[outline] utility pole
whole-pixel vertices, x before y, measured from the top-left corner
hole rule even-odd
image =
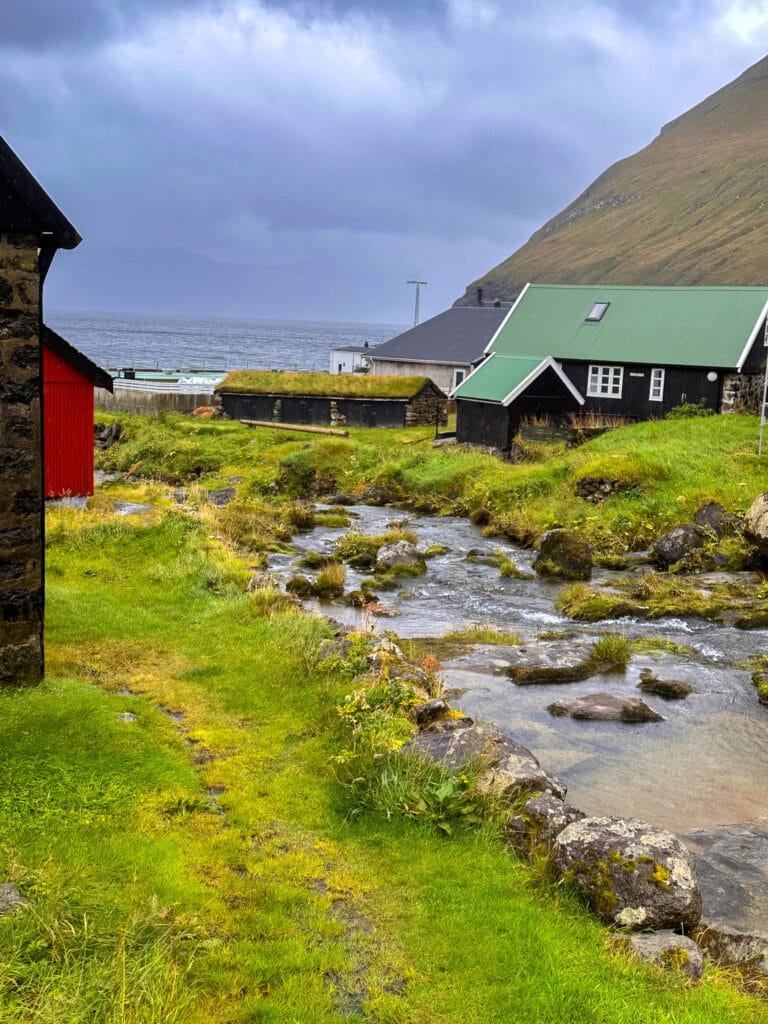
[[[429,282],[412,279],[405,282],[408,284],[412,284],[416,286],[415,295],[414,326],[418,326],[419,322],[420,296],[420,289],[422,285],[427,285]]]
[[[763,450],[763,439],[764,429],[766,425],[766,407],[768,403],[768,317],[764,327],[764,348],[766,356],[766,364],[760,410],[760,424],[758,454],[762,456]]]

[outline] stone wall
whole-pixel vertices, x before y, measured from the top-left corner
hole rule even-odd
[[[405,419],[406,426],[427,425],[433,425],[437,423],[444,426],[447,422],[447,404],[445,399],[429,389],[425,389],[407,403]]]
[[[40,391],[40,284],[37,266],[37,239],[33,236],[0,234],[0,683],[22,685],[37,682],[42,673],[43,660],[42,637],[43,584],[41,400]]]
[[[735,373],[724,375],[720,413],[739,412],[758,413],[760,406],[764,384],[764,374],[744,374]]]

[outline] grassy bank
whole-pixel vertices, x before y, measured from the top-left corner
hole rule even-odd
[[[337,708],[353,689],[357,662],[317,658],[330,627],[268,588],[249,593],[245,585],[266,548],[286,545],[307,519],[295,502],[299,480],[346,489],[396,481],[403,488],[449,464],[449,456],[426,448],[424,431],[358,432],[342,449],[273,432],[171,417],[165,423],[126,418],[129,440],[103,456],[104,463],[187,484],[206,464],[206,488],[242,476],[239,500],[221,511],[204,502],[192,485],[187,508],[175,508],[169,484],[124,481],[99,490],[90,510],[48,511],[48,675],[36,690],[0,693],[1,742],[0,880],[14,883],[29,904],[0,920],[0,1020],[22,1024],[200,1024],[376,1022],[380,1024],[487,1024],[512,1020],[534,1024],[754,1024],[768,1020],[766,1005],[729,988],[727,975],[710,969],[701,988],[613,954],[606,934],[567,894],[508,853],[493,827],[443,830],[418,817],[385,819],[375,799],[354,816],[335,761],[347,740]],[[439,497],[446,511],[470,500],[475,488],[520,471],[472,453],[454,453],[462,490]],[[120,518],[111,509],[118,496],[154,504],[148,516]],[[440,495],[437,486],[412,494]],[[560,465],[585,453],[567,453]]]
[[[221,484],[233,473],[244,477],[243,490],[253,498],[272,498],[276,492],[297,496],[378,487],[394,499],[407,500],[423,510],[468,515],[494,532],[528,543],[553,524],[568,525],[584,531],[602,554],[646,548],[664,529],[687,520],[704,502],[715,501],[740,514],[768,484],[768,458],[756,456],[757,419],[744,415],[643,423],[614,430],[576,449],[566,450],[561,446],[526,446],[530,461],[512,466],[484,453],[451,447],[433,450],[430,429],[390,430],[352,430],[350,439],[316,440],[268,429],[252,431],[236,423],[197,420],[171,415],[159,421],[124,417],[129,439],[101,457],[105,468],[125,470],[133,467],[139,476],[179,481],[200,476]],[[618,480],[626,489],[598,506],[575,496],[578,483],[584,476]]]

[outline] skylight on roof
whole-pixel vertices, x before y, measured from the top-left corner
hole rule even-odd
[[[610,304],[609,302],[602,302],[598,301],[593,303],[593,305],[589,314],[586,318],[584,322],[598,322],[601,320]]]

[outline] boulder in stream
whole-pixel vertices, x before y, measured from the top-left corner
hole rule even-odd
[[[718,962],[745,966],[752,972],[768,976],[768,928],[765,911],[768,900],[768,829],[753,825],[725,825],[693,830],[682,837],[693,856],[703,898],[702,922],[693,937]]]
[[[571,823],[556,836],[553,845],[553,863],[564,879],[575,885],[601,920],[633,932],[659,929],[690,930],[700,922],[702,901],[691,855],[678,838],[671,833],[639,821],[605,817],[590,817]]]
[[[424,556],[412,542],[401,540],[395,543],[382,546],[377,552],[375,566],[377,571],[386,571],[403,566],[423,568],[425,564]]]
[[[563,782],[543,768],[530,750],[505,735],[497,727],[476,725],[448,732],[422,732],[402,748],[402,753],[418,755],[441,763],[450,769],[461,769],[477,759],[486,765],[478,781],[478,790],[485,794],[511,800],[523,794],[544,793],[548,792],[563,799],[567,788]]]
[[[547,530],[540,539],[539,551],[532,567],[538,572],[544,575],[567,580],[587,580],[591,578],[593,562],[591,545],[579,534],[562,528]]]
[[[557,701],[548,706],[548,711],[555,716],[569,716],[575,719],[598,721],[618,721],[628,723],[637,723],[662,721],[664,719],[639,698],[621,697],[607,693],[595,693],[576,698]]]
[[[659,696],[667,700],[682,699],[694,692],[694,687],[690,684],[680,680],[657,678],[649,667],[641,670],[638,688],[645,692]]]

